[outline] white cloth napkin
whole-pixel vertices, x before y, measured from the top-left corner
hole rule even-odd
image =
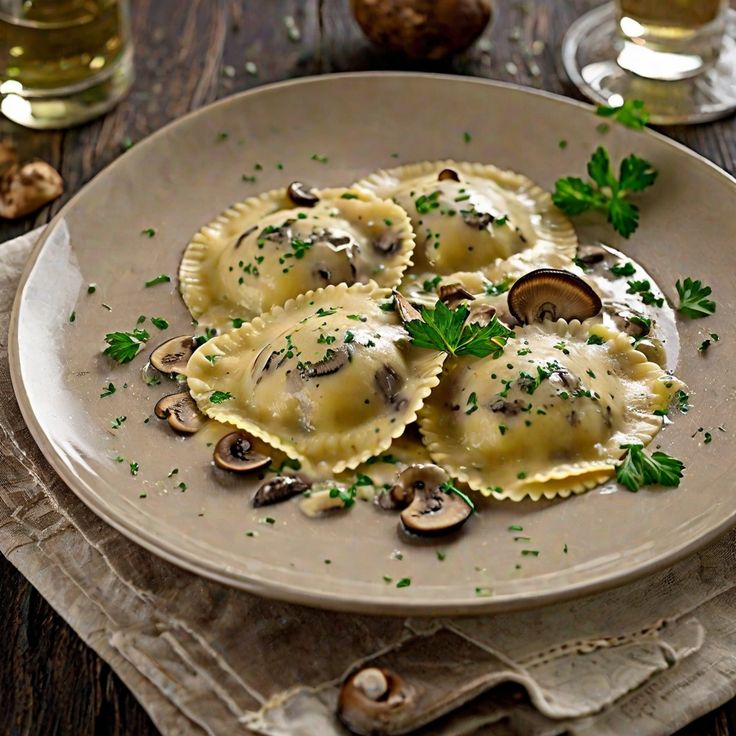
[[[736,694],[736,531],[676,566],[621,588],[535,611],[474,618],[408,620],[329,613],[263,599],[196,577],[161,560],[129,541],[94,516],[56,476],[36,446],[21,420],[8,375],[7,350],[9,313],[20,274],[38,231],[0,245],[0,549],[90,646],[120,674],[164,734],[228,736],[255,733],[277,736],[328,736],[347,733],[334,717],[337,691],[345,673],[362,662],[374,662],[398,672],[416,687],[421,706],[435,707],[452,695],[468,702],[416,731],[427,736],[457,736],[481,733],[502,736],[608,735],[666,736]]]

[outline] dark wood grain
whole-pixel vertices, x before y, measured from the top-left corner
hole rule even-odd
[[[172,120],[215,99],[263,83],[305,75],[349,70],[418,69],[507,80],[580,98],[560,69],[559,46],[564,32],[579,14],[599,3],[595,0],[499,2],[492,26],[485,36],[493,41],[490,52],[477,47],[451,61],[429,65],[405,60],[371,46],[353,20],[345,0],[132,0],[137,78],[131,94],[110,115],[85,126],[60,132],[32,132],[2,120],[0,135],[13,137],[24,157],[41,157],[60,169],[67,187],[63,198],[23,221],[0,224],[0,241],[47,222],[82,185],[121,153],[120,143],[128,136],[135,142]],[[112,670],[93,653],[4,558],[0,561],[0,734],[126,734],[148,736],[158,733],[150,720]],[[732,118],[714,124],[671,128],[663,131],[733,173],[736,169],[736,130]],[[677,736],[736,736],[736,702],[732,701],[682,730]],[[298,41],[289,39],[284,22],[285,15],[293,15],[302,35]],[[545,42],[543,50],[530,61],[525,51],[535,39]],[[258,65],[256,77],[245,70],[248,60]],[[521,39],[512,40],[516,28]]]

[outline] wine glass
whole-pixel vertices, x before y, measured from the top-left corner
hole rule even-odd
[[[615,0],[585,14],[572,25],[564,38],[562,52],[564,66],[571,79],[582,92],[597,103],[615,107],[630,99],[644,100],[652,123],[665,124],[704,122],[724,116],[736,109],[736,12],[729,9],[727,0]]]

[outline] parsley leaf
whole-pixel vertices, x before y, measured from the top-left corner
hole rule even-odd
[[[618,179],[614,174],[607,150],[600,145],[593,154],[587,166],[587,170],[592,183],[588,183],[577,177],[564,177],[556,180],[553,203],[566,214],[577,215],[592,209],[606,212],[608,221],[626,239],[637,229],[639,221],[639,209],[625,199],[630,192],[639,192],[653,184],[657,176],[657,171],[649,162],[632,154],[620,162]]]
[[[680,461],[662,452],[655,452],[647,457],[641,444],[627,444],[620,447],[629,450],[622,460],[616,467],[616,475],[617,481],[633,492],[646,485],[658,485],[672,487],[678,487],[685,465]]]
[[[162,283],[166,283],[171,281],[170,275],[163,274],[150,280],[145,282],[145,287],[148,288]]]
[[[145,342],[149,340],[150,336],[147,331],[140,329],[135,329],[131,332],[116,332],[106,334],[104,339],[108,346],[103,353],[111,358],[115,361],[121,364],[129,362],[137,355]]]
[[[644,304],[649,305],[655,304],[658,307],[662,307],[664,303],[664,298],[657,298],[651,290],[651,283],[646,279],[642,280],[631,280],[627,281],[628,287],[626,293],[633,294],[638,294],[642,300]]]
[[[210,402],[214,404],[219,404],[225,401],[234,398],[230,392],[225,392],[217,390],[213,391],[209,398]]]
[[[165,318],[159,317],[151,317],[150,320],[152,324],[160,330],[164,330],[169,327],[169,323]]]
[[[598,106],[596,114],[602,117],[611,118],[615,120],[626,127],[636,130],[642,130],[649,121],[649,114],[645,107],[645,103],[641,100],[631,99],[625,101],[623,104],[617,107]]]
[[[464,303],[451,310],[446,304],[438,300],[434,309],[423,307],[421,311],[421,319],[410,320],[405,325],[414,345],[418,347],[443,351],[454,356],[467,356],[484,357],[490,355],[497,357],[501,355],[508,338],[515,335],[494,317],[485,327],[477,323],[465,324],[470,310]]]
[[[613,265],[608,269],[611,273],[618,277],[629,276],[633,276],[636,270],[631,260],[626,262],[621,262]]]
[[[711,295],[712,291],[709,286],[703,286],[700,280],[694,280],[688,277],[684,279],[684,282],[676,281],[676,287],[680,301],[677,308],[679,312],[688,317],[693,318],[701,318],[715,313],[717,304],[713,301],[706,298]]]

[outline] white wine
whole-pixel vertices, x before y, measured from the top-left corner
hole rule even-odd
[[[53,127],[71,124],[91,117],[108,108],[119,98],[121,85],[127,89],[131,76],[131,57],[127,3],[122,0],[0,0],[0,94],[10,94],[10,100],[3,98],[0,108],[7,116],[16,119],[18,111],[25,111],[29,119],[17,121],[34,127]]]
[[[725,16],[728,5],[727,0],[617,0],[618,22],[623,45],[618,61],[621,66],[641,76],[664,80],[675,80],[697,75],[717,60],[725,27]]]

